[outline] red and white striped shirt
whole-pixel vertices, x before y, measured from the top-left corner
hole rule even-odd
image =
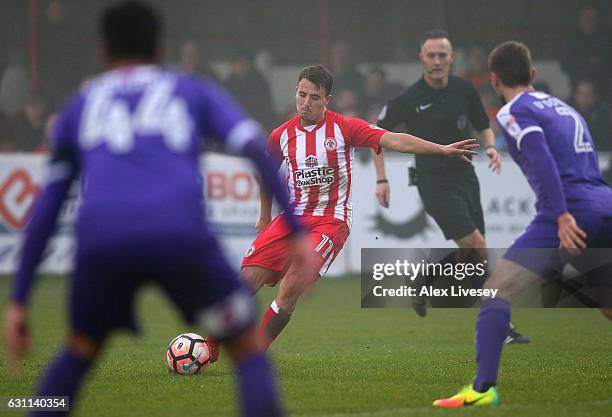
[[[294,215],[311,216],[324,216],[345,221],[350,228],[352,220],[351,188],[354,147],[369,147],[380,153],[380,137],[387,131],[356,118],[349,118],[327,110],[323,119],[318,125],[302,127],[298,115],[272,131],[268,139],[268,150],[272,156],[285,163],[288,174],[288,192]]]

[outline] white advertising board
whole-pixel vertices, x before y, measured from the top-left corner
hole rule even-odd
[[[251,171],[250,163],[240,158],[216,154],[210,154],[202,159],[202,175],[206,178],[204,191],[207,198],[207,215],[220,237],[228,259],[234,267],[238,268],[244,252],[255,236],[255,223],[259,215],[259,186]],[[21,236],[45,177],[46,167],[46,156],[26,154],[0,154],[0,273],[12,273],[16,267]],[[74,191],[62,211],[56,233],[49,243],[40,268],[40,272],[63,273],[71,270],[74,249],[72,231],[72,225],[78,204],[76,199],[78,186],[76,185]]]
[[[384,209],[378,205],[374,197],[375,185],[374,165],[370,160],[364,162],[356,158],[353,173],[353,193],[354,217],[351,235],[344,249],[330,269],[328,276],[360,271],[360,248],[451,247],[455,244],[445,240],[434,220],[425,214],[416,188],[408,186],[407,168],[411,160],[407,155],[387,154],[386,169],[391,188],[391,204],[389,209]],[[207,215],[217,232],[231,264],[238,269],[244,252],[250,245],[255,236],[254,225],[259,215],[259,187],[249,163],[244,159],[217,154],[210,154],[202,158],[202,174],[206,179],[204,192],[207,199]],[[508,157],[504,157],[501,175],[489,172],[487,159],[479,156],[474,163],[481,187],[481,198],[486,224],[486,239],[489,247],[507,247],[529,222],[534,215],[535,197],[517,166]],[[45,155],[3,154],[0,158],[0,273],[9,273],[15,270],[21,235],[45,175]],[[52,238],[41,266],[43,272],[65,273],[70,270],[74,250],[71,227],[78,204],[75,197],[79,193],[73,192],[72,197],[62,211],[56,235]]]

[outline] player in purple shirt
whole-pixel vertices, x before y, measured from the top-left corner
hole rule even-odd
[[[560,100],[547,94],[533,90],[532,83],[535,74],[529,49],[523,44],[511,40],[498,46],[489,55],[489,66],[493,87],[505,104],[498,113],[497,118],[508,144],[509,152],[524,173],[537,198],[536,206],[537,214],[525,231],[515,240],[484,287],[498,289],[497,296],[483,301],[476,327],[476,348],[477,374],[473,382],[454,396],[435,401],[433,406],[451,408],[473,405],[496,405],[501,402],[496,386],[498,369],[504,340],[507,334],[510,320],[510,301],[514,295],[541,279],[548,280],[558,275],[566,262],[570,262],[580,270],[581,266],[594,264],[582,262],[594,252],[586,253],[586,248],[612,248],[612,191],[602,179],[593,143],[587,125],[578,112]],[[597,293],[604,301],[600,306],[609,307],[612,271],[608,257],[595,269],[585,269],[596,288],[604,290]],[[602,313],[612,320],[612,308],[601,308]]]
[[[133,307],[134,294],[148,280],[162,287],[190,323],[196,323],[218,340],[225,341],[236,368],[243,416],[266,417],[282,415],[272,372],[255,331],[256,309],[251,295],[228,265],[204,218],[203,197],[198,157],[203,147],[202,138],[217,137],[229,151],[250,157],[257,167],[264,183],[287,213],[291,213],[284,190],[265,153],[265,138],[257,123],[247,117],[229,96],[210,82],[201,82],[182,74],[165,70],[158,66],[161,24],[156,11],[140,2],[122,2],[109,7],[100,20],[103,56],[110,70],[92,81],[69,101],[57,122],[49,175],[27,230],[21,258],[7,314],[6,335],[8,366],[15,370],[20,355],[29,348],[30,338],[27,322],[27,303],[35,272],[63,201],[75,179],[80,176],[82,185],[82,201],[76,225],[77,251],[69,301],[70,333],[66,344],[41,379],[36,396],[70,396],[72,405],[78,389],[101,349],[113,331],[121,328],[136,329]],[[292,215],[288,216],[294,236],[295,254],[306,273],[311,273],[309,244]]]

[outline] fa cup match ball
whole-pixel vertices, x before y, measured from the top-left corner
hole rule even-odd
[[[166,355],[168,365],[171,371],[183,375],[191,375],[203,372],[210,365],[210,355],[209,346],[202,336],[194,333],[186,333],[177,336],[173,339],[168,347]]]

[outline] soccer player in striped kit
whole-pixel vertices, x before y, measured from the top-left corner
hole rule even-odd
[[[296,90],[297,115],[272,131],[268,139],[268,151],[279,163],[271,169],[277,170],[284,163],[288,175],[287,182],[292,212],[308,232],[317,262],[317,273],[304,277],[294,266],[287,250],[288,227],[285,213],[271,219],[271,200],[267,192],[262,192],[260,219],[256,226],[258,236],[246,252],[242,264],[242,276],[255,292],[264,284],[274,286],[280,281],[277,295],[265,314],[259,329],[268,347],[288,323],[301,295],[327,271],[348,238],[352,220],[352,206],[351,201],[353,156],[355,147],[369,147],[378,152],[383,147],[406,153],[437,154],[461,158],[467,162],[477,144],[471,139],[444,146],[407,134],[390,132],[357,118],[349,118],[326,109],[332,95],[333,75],[322,65],[305,67],[300,73]],[[209,337],[214,362],[218,357],[218,350]]]

